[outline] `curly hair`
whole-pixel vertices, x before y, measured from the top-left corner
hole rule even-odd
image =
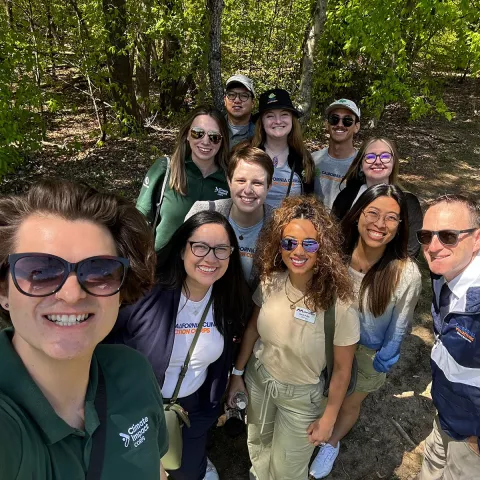
[[[317,232],[317,240],[320,246],[318,250],[314,273],[305,293],[305,303],[312,311],[327,310],[337,298],[343,301],[349,301],[352,297],[352,286],[346,262],[341,249],[342,242],[339,227],[320,201],[313,196],[286,197],[281,206],[274,211],[270,222],[259,237],[255,262],[256,267],[260,273],[260,280],[265,281],[275,273],[287,270],[283,262],[276,263],[280,243],[285,227],[294,219],[305,219],[311,221]]]

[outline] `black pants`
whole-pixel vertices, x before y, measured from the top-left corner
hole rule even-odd
[[[188,412],[191,425],[189,429],[185,425],[182,429],[183,448],[182,455],[182,463],[180,468],[176,470],[167,471],[173,480],[202,480],[205,476],[207,461],[206,447],[208,430],[217,420],[218,412],[206,411],[201,407],[198,391],[188,396],[178,399],[178,403]]]

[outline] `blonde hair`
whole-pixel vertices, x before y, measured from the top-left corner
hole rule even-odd
[[[363,142],[360,148],[350,166],[341,183],[346,182],[347,185],[352,182],[359,181],[365,183],[362,170],[363,158],[369,146],[373,143],[379,141],[387,145],[390,149],[393,156],[393,168],[389,178],[389,184],[400,186],[398,178],[399,172],[399,155],[397,150],[393,141],[384,137],[371,137]]]

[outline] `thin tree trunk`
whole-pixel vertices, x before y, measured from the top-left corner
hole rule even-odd
[[[327,0],[315,0],[312,11],[311,23],[307,26],[305,42],[304,41],[300,84],[299,91],[299,98],[300,106],[304,113],[301,120],[303,124],[307,123],[310,116],[312,104],[313,71],[314,65],[315,51],[318,40],[323,32],[326,19],[327,4]]]
[[[152,15],[152,0],[141,0],[142,17],[139,23],[137,39],[135,77],[136,89],[138,93],[140,113],[143,119],[147,118],[150,114],[150,99],[151,61],[153,46],[153,41],[151,37],[147,32],[146,20]]]
[[[111,93],[117,107],[123,115],[127,115],[133,123],[128,129],[141,128],[141,120],[134,88],[133,79],[133,71],[127,47],[126,30],[127,32],[127,11],[126,0],[103,0],[103,10],[105,18],[105,27],[108,33],[108,40],[109,46],[106,53],[111,82]]]
[[[56,62],[55,58],[54,37],[53,33],[54,27],[53,19],[52,17],[50,3],[48,0],[45,3],[47,22],[47,35],[49,48],[49,52],[51,64],[51,74],[54,79],[56,76]]]
[[[14,27],[13,5],[13,0],[4,0],[6,13],[7,14],[8,24],[10,29],[13,29]]]
[[[224,4],[223,0],[207,0],[208,10],[209,10],[210,28],[209,36],[210,40],[210,44],[208,60],[209,70],[209,78],[214,106],[221,111],[224,111],[223,92],[223,88],[221,76],[221,21]]]

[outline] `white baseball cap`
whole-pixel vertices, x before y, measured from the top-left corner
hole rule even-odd
[[[343,99],[336,100],[328,106],[325,113],[327,115],[333,110],[336,108],[344,108],[349,110],[353,113],[360,119],[360,110],[356,104],[352,101],[347,99],[341,98]]]
[[[253,82],[250,78],[242,74],[235,74],[228,79],[226,83],[226,89],[228,89],[229,85],[233,83],[241,84],[243,86],[255,97],[255,94]]]

